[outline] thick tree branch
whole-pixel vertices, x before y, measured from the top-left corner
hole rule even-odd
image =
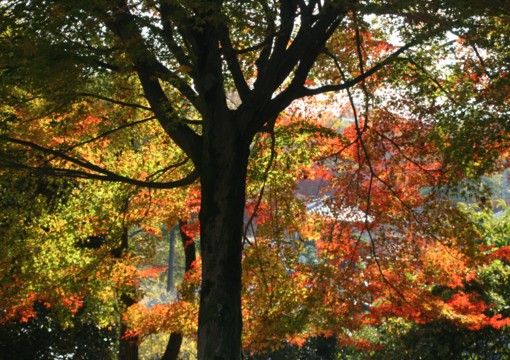
[[[172,139],[193,161],[198,168],[200,161],[199,155],[200,151],[200,137],[176,116],[169,100],[166,96],[158,80],[159,79],[167,81],[192,103],[199,112],[203,111],[202,106],[195,92],[183,79],[160,63],[146,45],[135,18],[131,13],[126,0],[118,0],[112,9],[111,14],[96,8],[96,14],[105,24],[120,40],[124,46],[127,55],[133,63],[151,108],[167,133]]]
[[[295,38],[287,49],[283,51],[284,55],[278,68],[277,78],[279,86],[282,81],[289,76],[295,67],[298,66],[295,74],[296,80],[291,86],[302,85],[321,50],[325,45],[326,42],[338,26],[340,22],[347,13],[347,9],[336,9],[331,6],[327,6],[314,24],[309,21],[305,24],[301,24],[298,32]]]
[[[343,17],[339,17],[333,21],[328,28],[324,32],[322,28],[317,29],[313,29],[318,33],[312,38],[316,39],[314,44],[312,45],[299,62],[299,64],[294,75],[294,77],[291,83],[291,87],[294,86],[302,86],[305,82],[308,77],[310,71],[314,65],[318,57],[323,50],[326,42],[332,35],[339,25]]]
[[[117,72],[121,70],[121,67],[116,65],[110,64],[104,61],[97,59],[93,59],[92,61],[93,63],[101,68]],[[82,61],[86,61],[89,59],[85,59]]]
[[[156,77],[167,82],[178,90],[191,103],[200,111],[201,106],[196,93],[188,83],[178,75],[159,62],[152,52],[150,52],[140,31],[136,22],[136,18],[132,15],[125,1],[120,1],[122,4],[113,11],[113,17],[101,12],[101,17],[105,24],[122,42],[128,55],[133,63],[134,67],[138,73],[142,73],[148,76]]]
[[[308,27],[311,25],[310,21],[312,12],[304,0],[298,0],[298,5],[300,12],[300,19],[302,26]]]
[[[268,47],[264,48],[256,62],[259,73],[254,85],[254,89],[258,96],[263,96],[270,92],[274,92],[282,80],[279,80],[281,72],[281,68],[284,63],[288,62],[286,50],[292,35],[293,30],[295,26],[295,16],[296,5],[290,0],[282,0],[280,14],[280,27],[272,48]]]
[[[315,21],[308,21],[309,26],[301,24],[298,32],[291,44],[277,50],[277,43],[261,77],[260,75],[254,85],[253,102],[266,105],[260,110],[263,115],[259,119],[255,119],[249,124],[245,124],[245,129],[250,135],[259,132],[267,119],[273,119],[293,101],[306,95],[307,90],[303,85],[307,78],[310,71],[328,39],[337,28],[342,19],[347,13],[347,9],[337,9],[327,5]],[[271,101],[270,98],[281,85],[295,68],[294,77],[288,87]],[[287,11],[294,10],[287,15],[284,7],[282,10],[282,16],[288,16],[288,26],[294,26],[296,4],[287,4]],[[283,34],[277,38],[282,39],[286,29],[282,27]]]
[[[296,17],[295,12],[297,5],[291,0],[281,0],[280,24],[280,33],[276,40],[270,61],[273,62],[281,60],[282,55],[284,54],[290,40],[295,24]]]
[[[265,17],[267,20],[267,25],[266,34],[264,40],[260,43],[242,50],[238,50],[238,53],[243,53],[253,51],[258,49],[262,49],[259,54],[258,58],[255,62],[257,69],[258,73],[258,77],[262,77],[268,62],[271,53],[272,47],[276,37],[280,35],[276,28],[274,12],[270,8],[267,2],[263,0],[259,0],[259,3],[264,11]]]
[[[192,63],[191,60],[182,47],[177,43],[174,32],[174,25],[172,22],[172,16],[174,12],[178,11],[177,4],[173,4],[167,1],[159,0],[159,7],[161,18],[162,28],[163,26],[162,33],[163,37],[168,47],[175,58],[181,66],[192,67]]]
[[[220,35],[220,40],[225,60],[232,76],[237,90],[242,102],[245,101],[247,96],[250,91],[245,79],[240,65],[233,48],[230,37],[229,33],[229,29],[225,25],[221,26],[219,31]]]
[[[178,146],[192,159],[197,167],[200,163],[200,158],[201,138],[191,128],[179,121],[179,117],[174,112],[169,101],[159,83],[156,79],[140,73],[139,76],[145,94],[157,118],[167,133]]]

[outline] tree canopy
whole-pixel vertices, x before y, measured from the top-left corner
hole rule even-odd
[[[344,345],[370,346],[351,332],[393,316],[420,324],[437,320],[474,330],[486,327],[500,328],[508,323],[472,283],[492,256],[505,258],[506,247],[482,242],[476,223],[450,200],[451,192],[481,194],[476,177],[505,168],[508,151],[509,6],[506,2],[416,1],[266,1],[82,0],[76,1],[1,1],[0,44],[0,160],[4,215],[1,225],[9,241],[0,249],[8,260],[2,263],[2,293],[6,295],[4,318],[31,316],[34,303],[59,304],[71,314],[90,304],[120,300],[122,311],[139,300],[136,290],[146,255],[144,246],[158,238],[161,224],[187,221],[189,235],[199,240],[200,260],[189,270],[177,302],[147,315],[140,305],[131,306],[121,322],[124,326],[134,317],[132,333],[138,336],[164,328],[173,332],[197,333],[199,359],[240,359],[242,347],[248,352],[287,341],[302,345],[309,336],[334,336]]]

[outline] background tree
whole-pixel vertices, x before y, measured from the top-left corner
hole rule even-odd
[[[489,327],[478,330],[473,330],[460,327],[447,321],[435,321],[425,324],[415,324],[407,322],[400,318],[389,318],[378,327],[364,329],[362,336],[383,346],[373,349],[356,349],[347,347],[339,350],[338,357],[349,359],[364,359],[368,357],[376,359],[405,359],[419,357],[426,359],[444,358],[473,359],[484,359],[488,358],[503,359],[509,355],[508,343],[508,327],[497,329]],[[482,212],[476,205],[468,207],[463,205],[464,209],[476,225],[479,231],[476,241],[486,246],[489,254],[489,261],[476,268],[476,277],[466,284],[467,287],[476,288],[486,301],[493,305],[488,311],[492,313],[498,312],[507,317],[507,307],[508,258],[507,252],[508,242],[508,208],[503,205],[503,211],[499,217],[494,215],[493,210],[485,208]]]
[[[120,350],[111,347],[136,350],[136,340],[125,338],[121,318],[127,307],[138,301],[140,278],[151,275],[143,258],[151,258],[160,224],[173,210],[159,205],[157,194],[130,188],[124,185],[92,183],[77,179],[56,179],[42,175],[20,176],[2,170],[1,176],[2,206],[1,232],[5,239],[0,250],[5,260],[1,267],[2,317],[6,334],[15,334],[25,342],[24,332],[41,336],[41,348],[33,348],[39,355],[51,358],[60,352],[70,355],[73,340],[80,349],[81,340],[72,336],[87,327],[96,327],[95,332],[108,334],[108,341],[102,344],[112,356]],[[88,126],[77,129],[57,126],[62,119],[47,117],[23,133],[19,130],[18,135],[30,138],[32,131],[49,143],[73,142],[81,145],[80,150],[87,156],[98,156],[86,146],[91,137],[102,132],[99,118],[88,118]],[[146,156],[150,149],[144,147],[142,139],[126,125],[123,140],[115,142],[114,158],[101,157],[99,162],[117,164],[119,157]],[[42,135],[50,122],[55,129],[47,139]],[[80,116],[86,105],[80,109],[68,112],[67,116]],[[132,165],[121,162],[120,166],[127,165],[128,171],[140,171]],[[24,115],[38,109],[27,105]],[[108,140],[99,136],[104,146],[108,147]],[[127,352],[121,351],[120,358],[129,358]],[[25,156],[28,162],[32,154],[17,154],[17,156]],[[6,335],[4,346],[11,349]],[[52,332],[52,337],[44,336],[44,331]],[[22,325],[14,325],[13,321],[21,321]],[[143,118],[140,125],[149,121]],[[51,310],[40,311],[45,306]],[[40,327],[43,331],[31,331]]]

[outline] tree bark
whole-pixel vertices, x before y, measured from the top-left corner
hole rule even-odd
[[[124,338],[124,335],[127,329],[127,327],[121,319],[120,333],[119,356],[119,360],[138,360],[139,348],[138,344],[139,338],[137,337],[128,338]],[[130,296],[126,294],[122,294],[120,298],[121,302],[126,308],[136,303],[136,301]]]
[[[192,269],[192,266],[196,259],[196,248],[192,238],[189,237],[183,230],[184,225],[187,224],[183,220],[179,220],[178,227],[180,234],[181,241],[184,249],[185,257],[185,273]],[[183,337],[181,333],[171,333],[167,346],[161,360],[177,360],[180,350],[182,343]],[[175,238],[175,228],[172,230]]]
[[[174,288],[175,258],[175,246],[176,238],[177,226],[175,226],[171,229],[169,239],[169,257],[168,261],[167,284],[167,292],[173,292],[175,287]]]
[[[139,341],[138,336],[130,338],[124,338],[127,328],[126,324],[123,322],[121,316],[120,322],[119,345],[119,360],[138,360],[139,350],[138,340]],[[128,228],[124,226],[119,246],[111,250],[111,255],[115,258],[120,259],[125,251],[127,251],[129,244]],[[137,302],[132,296],[125,292],[122,292],[120,296],[119,300],[125,310]]]
[[[161,360],[177,360],[178,358],[179,353],[183,338],[182,334],[178,333],[172,333],[170,336],[165,352],[161,358]]]
[[[250,144],[232,130],[233,126],[222,126],[217,122],[212,135],[204,138],[201,178],[202,192],[200,217],[202,268],[202,285],[200,299],[198,342],[198,360],[239,360],[241,356],[241,337],[242,329],[241,306],[241,275],[242,235],[245,199],[246,175]]]

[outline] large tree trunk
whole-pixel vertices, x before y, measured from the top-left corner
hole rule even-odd
[[[236,134],[231,133],[232,125],[229,129],[218,125],[213,131],[217,134],[204,141],[203,161],[201,165],[201,178],[202,192],[200,217],[202,268],[202,287],[200,300],[198,342],[198,359],[203,360],[239,360],[241,356],[241,335],[242,329],[241,306],[241,273],[242,239],[247,165],[249,153],[249,145]]]

